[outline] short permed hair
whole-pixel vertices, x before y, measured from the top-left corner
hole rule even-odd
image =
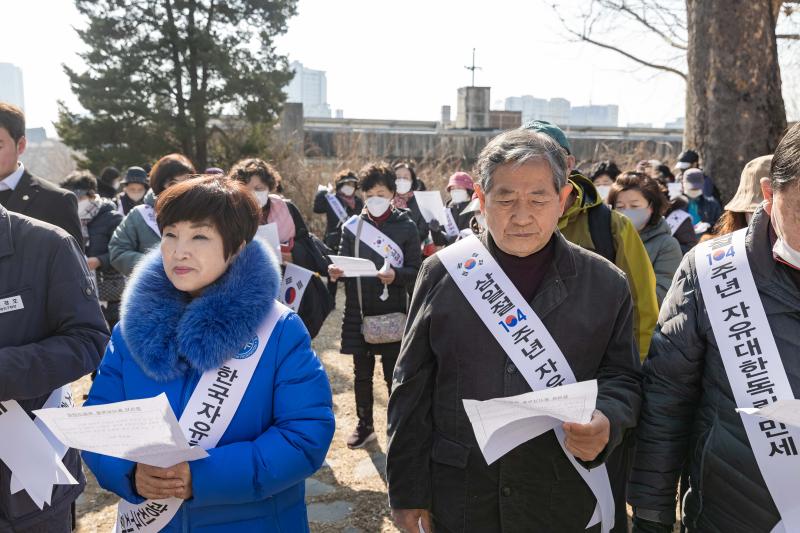
[[[392,167],[387,162],[374,162],[367,164],[360,169],[359,174],[359,179],[360,187],[363,192],[367,192],[373,188],[380,185],[384,186],[394,194],[396,191],[396,176]]]
[[[279,173],[270,163],[258,158],[248,158],[241,160],[234,164],[229,173],[228,177],[247,185],[253,176],[257,176],[270,190],[270,192],[276,192],[278,184],[282,179]]]
[[[618,194],[627,190],[638,190],[648,203],[652,210],[652,214],[646,225],[654,225],[658,223],[668,207],[668,197],[666,192],[659,181],[643,173],[629,171],[619,175],[611,187],[606,201],[610,206],[614,207]]]
[[[224,255],[226,260],[236,252],[243,243],[249,243],[255,236],[259,222],[260,209],[254,195],[240,182],[217,175],[205,175],[181,182],[169,188],[159,195],[156,207],[158,228],[163,232],[164,228],[179,222],[210,222],[223,237]]]
[[[14,142],[18,143],[21,138],[25,136],[25,117],[23,111],[18,107],[8,103],[0,102],[0,128],[6,129]]]
[[[174,153],[162,157],[152,168],[149,174],[149,181],[154,195],[158,196],[166,189],[170,181],[181,176],[197,174],[195,168],[191,161],[185,155]]]
[[[81,171],[72,171],[60,184],[61,187],[76,194],[81,193],[78,195],[95,195],[97,192],[97,180],[91,172],[85,170]]]

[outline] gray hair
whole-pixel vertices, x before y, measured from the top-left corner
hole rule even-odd
[[[775,151],[772,159],[770,176],[771,180],[771,184],[774,191],[784,191],[792,184],[798,181],[800,177],[800,122],[791,128],[782,139]]]
[[[514,164],[518,166],[534,161],[544,161],[548,163],[553,175],[553,182],[557,192],[567,184],[568,154],[558,143],[546,134],[524,129],[518,129],[505,132],[493,138],[481,152],[476,165],[476,173],[482,190],[487,194],[493,186],[492,176],[496,169],[507,164]]]

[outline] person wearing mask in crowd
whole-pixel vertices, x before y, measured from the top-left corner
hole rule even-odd
[[[134,166],[127,169],[125,176],[121,182],[123,190],[117,198],[118,211],[125,216],[135,207],[142,204],[146,193],[149,187],[148,180],[148,175],[142,167]]]
[[[351,448],[360,448],[376,438],[373,420],[373,380],[376,355],[380,355],[386,388],[391,390],[392,375],[400,348],[400,342],[405,321],[410,290],[414,285],[422,261],[419,233],[407,210],[399,209],[391,204],[396,192],[396,178],[392,167],[385,163],[370,163],[359,171],[360,185],[366,206],[362,214],[349,220],[343,231],[339,255],[366,259],[372,262],[379,271],[377,277],[344,277],[346,298],[341,337],[341,353],[353,355],[356,409],[358,424],[346,444]],[[340,280],[346,273],[337,265],[329,265],[329,276],[332,281]]]
[[[704,176],[702,170],[696,168],[692,168],[685,171],[682,176],[682,182],[683,194],[687,200],[687,205],[686,210],[690,215],[695,229],[695,233],[700,236],[710,231],[717,222],[722,214],[722,209],[718,201],[712,196],[708,196],[704,194]]]
[[[97,193],[103,198],[114,200],[117,196],[120,183],[120,171],[114,167],[106,167],[103,168],[97,181]]]
[[[613,161],[604,161],[596,165],[592,171],[590,178],[597,191],[601,198],[605,201],[610,190],[611,185],[613,185],[614,181],[621,172],[617,166]]]
[[[78,199],[78,212],[82,227],[82,243],[89,270],[93,271],[97,282],[98,295],[105,319],[111,329],[118,322],[120,301],[125,284],[125,278],[111,266],[108,248],[109,243],[114,231],[123,219],[112,200],[102,197],[97,193],[98,183],[95,177],[89,171],[74,171],[60,184],[63,188],[74,193]]]
[[[131,515],[147,514],[148,500],[179,499],[149,527],[164,532],[193,530],[214,533],[308,531],[303,482],[321,466],[335,430],[331,391],[325,371],[311,347],[309,335],[297,315],[276,301],[281,281],[278,263],[261,242],[255,239],[260,209],[254,198],[242,184],[221,176],[201,176],[173,186],[160,193],[156,205],[158,225],[162,234],[161,246],[148,253],[130,280],[120,324],[116,327],[85,405],[94,406],[165,394],[188,439],[207,450],[208,457],[163,468],[84,451],[83,457],[101,486],[136,506]],[[219,383],[229,384],[222,416],[211,416],[220,402]],[[211,427],[206,433],[195,431],[202,424]]]
[[[464,211],[471,201],[474,191],[474,183],[472,178],[467,172],[457,172],[450,176],[446,190],[451,197],[445,206],[450,212],[459,230],[462,231],[469,228],[472,217],[472,213],[464,213]],[[450,240],[451,241],[455,240],[456,236]]]
[[[249,158],[238,161],[232,168],[228,176],[245,185],[255,196],[260,209],[259,225],[276,224],[280,247],[282,264],[291,263],[312,273],[296,307],[298,313],[313,338],[317,335],[325,319],[333,308],[335,303],[331,294],[320,277],[327,275],[329,260],[326,256],[329,252],[323,243],[310,233],[300,212],[294,203],[273,192],[281,180],[280,173],[270,164],[258,158]],[[287,299],[283,293],[284,302],[291,304],[296,296]]]
[[[675,183],[675,176],[667,165],[662,164],[655,167],[655,169],[653,177],[665,186],[669,183]]]
[[[571,171],[569,177],[572,188],[563,214],[559,220],[559,229],[567,240],[596,253],[609,260],[626,273],[634,303],[634,331],[642,359],[646,356],[658,313],[655,275],[646,250],[638,233],[628,217],[612,210],[605,204],[591,181],[576,171]],[[549,135],[567,152],[569,169],[574,169],[575,159],[571,154],[571,148],[564,132],[556,126],[545,121],[532,121],[522,127]]]
[[[699,238],[695,231],[694,225],[691,216],[688,211],[689,203],[689,199],[682,194],[669,201],[669,206],[665,215],[665,219],[671,230],[673,237],[679,242],[683,254],[685,254],[695,246],[699,242]],[[669,191],[664,194],[669,198]]]
[[[39,458],[26,444],[24,435],[39,431],[33,422],[33,410],[57,406],[69,396],[70,384],[96,369],[109,338],[107,327],[99,306],[94,284],[81,247],[67,232],[53,225],[7,210],[0,204],[0,340],[0,437],[26,450],[26,460],[51,464],[54,472],[58,466],[53,460],[56,451]],[[25,490],[11,494],[12,471],[0,460],[0,531],[22,533],[71,533],[73,523],[72,506],[84,489],[86,482],[77,450],[71,450],[58,458],[77,481],[77,485],[57,484],[50,494],[49,505],[37,504]],[[16,423],[12,417],[16,414],[22,415]]]
[[[609,194],[608,203],[617,211],[630,218],[638,232],[646,249],[656,277],[656,293],[659,307],[672,283],[673,277],[679,266],[683,255],[678,241],[673,237],[669,226],[662,215],[666,211],[667,199],[659,183],[654,179],[638,172],[626,172],[618,177]]]
[[[702,171],[700,164],[700,156],[696,151],[689,149],[680,154],[675,168],[679,170],[682,176],[688,169],[697,169],[701,170],[703,177],[703,194],[708,197],[713,197],[720,203],[720,193],[714,183],[713,179]]]
[[[567,153],[550,137],[534,131],[518,129],[503,133],[489,142],[478,157],[476,190],[488,228],[482,235],[462,239],[425,262],[419,275],[395,372],[388,417],[390,437],[387,458],[389,500],[395,522],[404,533],[426,531],[467,532],[526,531],[583,531],[596,515],[605,531],[626,531],[624,485],[627,478],[616,466],[625,436],[635,427],[640,405],[639,357],[633,334],[633,305],[624,273],[600,257],[568,242],[556,228],[571,193]],[[462,403],[464,399],[486,400],[511,396],[562,384],[597,379],[598,393],[595,412],[588,424],[562,424],[524,443],[487,466]],[[597,500],[606,502],[595,515]],[[590,467],[596,476],[587,481]]]
[[[758,208],[763,200],[760,184],[760,180],[769,176],[772,154],[751,160],[743,169],[737,191],[732,200],[725,206],[725,210],[710,234],[704,235],[703,240],[720,236],[731,233],[748,226],[754,213]]]
[[[155,247],[161,240],[160,230],[157,224],[154,206],[159,195],[173,185],[187,179],[196,173],[194,166],[186,156],[179,154],[170,154],[161,158],[153,167],[149,175],[150,189],[146,194],[142,204],[132,209],[115,231],[109,244],[111,264],[117,271],[126,276],[131,274],[135,266],[151,248]]]
[[[358,178],[353,170],[347,169],[342,171],[336,176],[334,184],[335,191],[330,191],[326,189],[318,191],[314,199],[313,212],[326,215],[326,226],[324,242],[331,250],[338,251],[340,245],[343,223],[354,215],[360,214],[364,207],[363,201],[356,193],[358,186]]]
[[[417,225],[420,241],[425,249],[422,255],[430,255],[435,252],[436,246],[446,246],[447,238],[437,220],[433,220],[429,223],[424,219],[413,193],[418,190],[426,190],[419,180],[413,167],[407,163],[397,163],[393,168],[396,176],[397,190],[391,204],[396,208],[407,209],[412,220]]]
[[[77,213],[77,200],[73,194],[52,184],[50,181],[31,175],[19,159],[26,149],[27,141],[25,134],[25,117],[21,109],[10,104],[0,102],[0,205],[7,209],[60,227],[76,239],[76,243],[82,243],[81,225]]]
[[[786,133],[774,152],[769,178],[760,181],[764,200],[745,229],[702,243],[684,259],[664,306],[644,370],[644,403],[637,433],[637,453],[629,489],[629,501],[634,509],[634,532],[671,532],[674,520],[678,475],[687,464],[689,489],[683,501],[683,522],[690,532],[800,532],[800,501],[795,490],[800,479],[799,430],[794,426],[736,411],[740,408],[764,408],[782,400],[794,400],[800,387],[800,337],[800,221],[800,123]]]

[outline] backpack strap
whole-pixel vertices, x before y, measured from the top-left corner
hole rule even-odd
[[[588,214],[588,222],[590,235],[594,244],[595,252],[611,262],[615,264],[616,255],[611,228],[611,210],[604,202],[589,209]]]

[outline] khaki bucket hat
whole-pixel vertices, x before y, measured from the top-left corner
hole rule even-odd
[[[768,155],[759,157],[748,162],[742,172],[738,189],[732,200],[725,207],[726,210],[735,212],[754,213],[763,200],[760,184],[760,178],[769,177],[772,158],[772,155]]]

